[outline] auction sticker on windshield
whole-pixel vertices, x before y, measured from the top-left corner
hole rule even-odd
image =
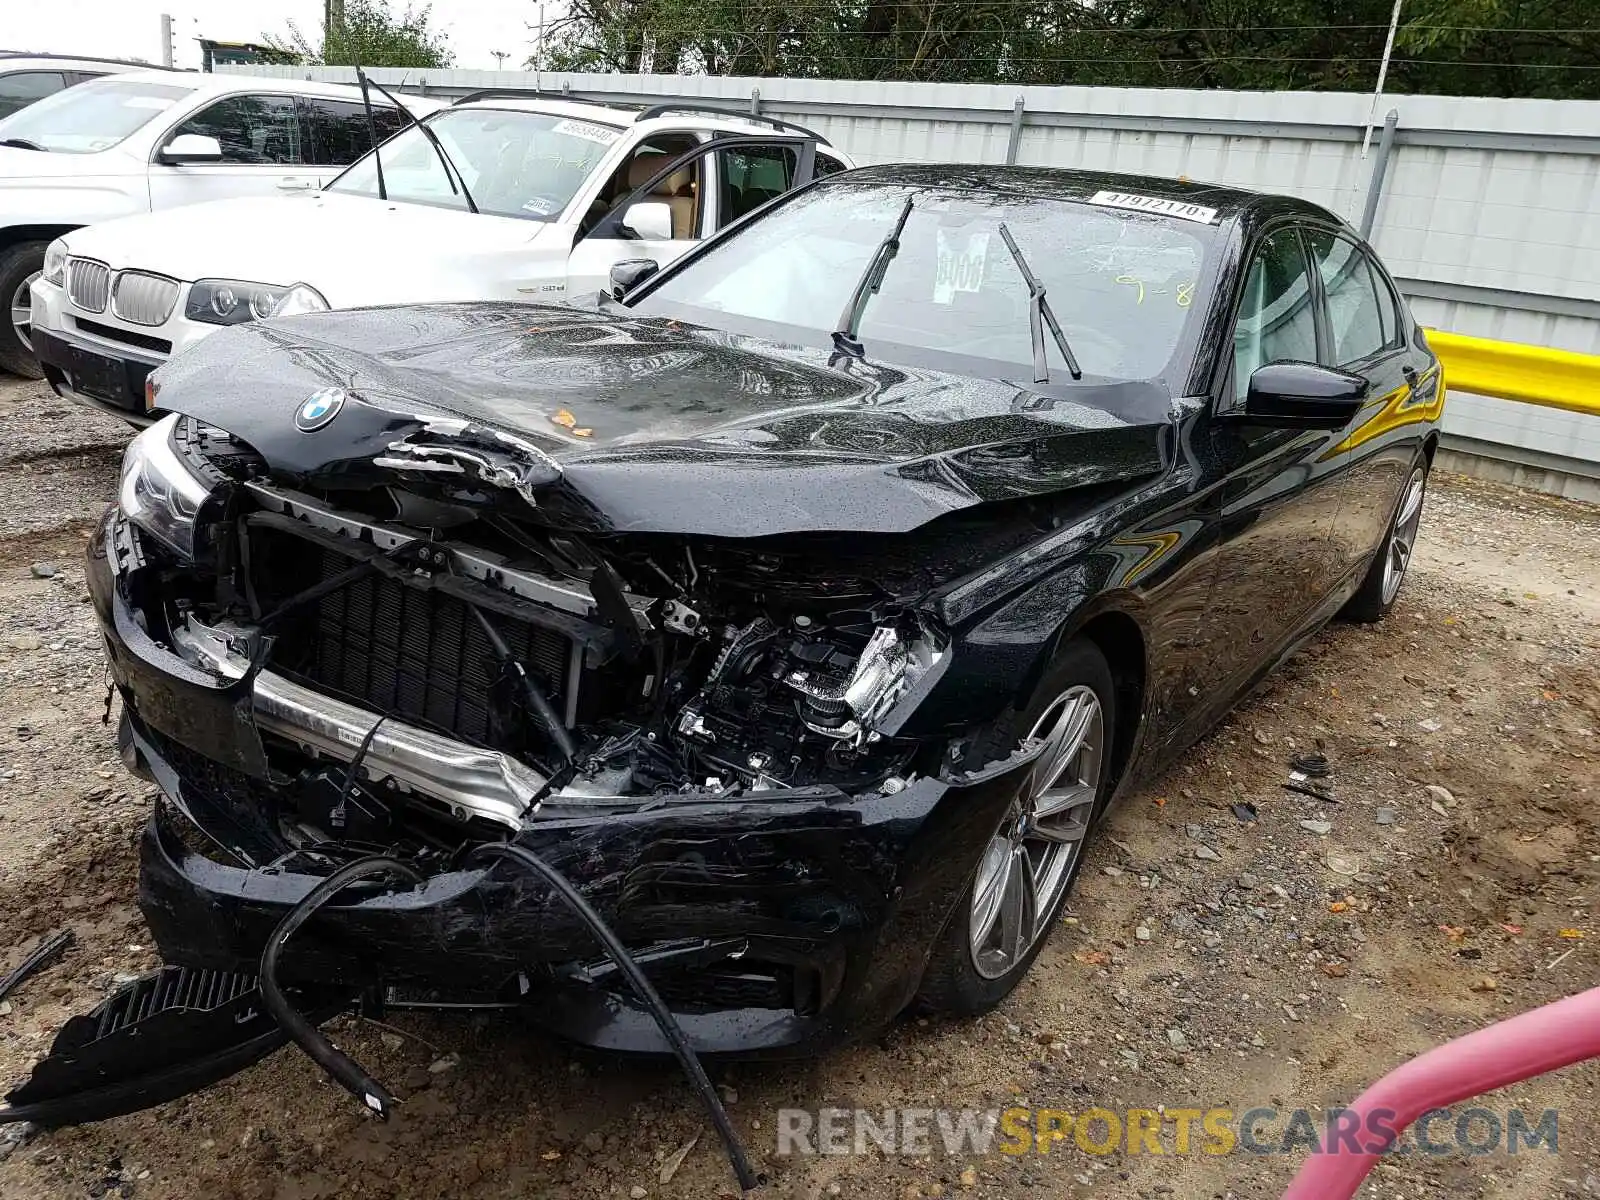
[[[563,119],[552,128],[554,132],[568,135],[603,144],[609,144],[620,136],[619,131],[605,126],[573,119]]]
[[[1089,199],[1089,203],[1104,206],[1155,213],[1208,224],[1213,222],[1217,215],[1217,209],[1172,199],[1113,191],[1101,190]]]
[[[966,241],[964,247],[958,246],[954,235],[947,235],[945,230],[939,229],[936,237],[937,263],[933,301],[944,306],[952,303],[957,292],[978,293],[982,283],[990,233],[984,231],[974,233]]]

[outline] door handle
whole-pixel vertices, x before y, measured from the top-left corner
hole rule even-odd
[[[276,186],[278,190],[287,191],[310,191],[316,186],[314,181],[293,179],[284,179],[277,182]]]

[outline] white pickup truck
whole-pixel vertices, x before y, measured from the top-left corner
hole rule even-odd
[[[356,87],[303,81],[142,70],[107,76],[56,92],[0,121],[0,306],[0,368],[36,377],[39,372],[32,349],[30,285],[42,272],[47,244],[59,236],[97,222],[210,200],[317,188],[374,146],[374,140],[391,136],[408,119],[376,95],[371,128]],[[426,100],[417,103],[428,112],[440,105]]]
[[[472,95],[404,130],[319,191],[297,196],[234,200],[112,222],[70,234],[52,244],[42,277],[32,285],[32,336],[47,377],[60,394],[112,411],[137,424],[148,420],[144,378],[159,362],[221,327],[273,315],[380,304],[481,299],[554,299],[604,288],[613,265],[626,260],[664,265],[706,237],[794,187],[854,165],[816,134],[786,122],[693,104],[624,109],[522,92]]]

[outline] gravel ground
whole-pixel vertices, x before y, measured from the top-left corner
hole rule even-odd
[[[1070,911],[1022,988],[994,1015],[970,1024],[905,1020],[878,1038],[812,1063],[719,1070],[731,1111],[779,1197],[1275,1197],[1291,1176],[1299,1155],[1086,1154],[1067,1141],[1047,1155],[777,1157],[773,1127],[780,1107],[888,1106],[1312,1109],[1341,1102],[1400,1060],[1485,1023],[1597,983],[1593,908],[1600,713],[1600,513],[1586,507],[1449,476],[1434,480],[1414,570],[1396,611],[1379,627],[1331,627],[1157,784],[1120,809],[1097,839]],[[466,1197],[731,1197],[733,1180],[689,1093],[671,1069],[580,1054],[508,1020],[396,1014],[389,1026],[342,1019],[335,1035],[407,1101],[395,1122],[371,1122],[301,1056],[285,1052],[208,1091],[143,1114],[0,1146],[0,1194],[9,1197]],[[134,844],[150,803],[146,788],[117,767],[79,558],[86,520],[111,497],[122,430],[27,385],[0,385],[0,803],[0,912],[7,913],[3,969],[54,928],[72,927],[77,946],[0,1006],[0,1079],[20,1080],[63,1021],[154,960],[134,899]],[[1560,1152],[1387,1161],[1364,1196],[1479,1198],[1600,1195],[1598,1071],[1589,1065],[1495,1095],[1493,1108],[1560,1109]],[[1327,802],[1284,790],[1289,757],[1319,749],[1332,765]]]

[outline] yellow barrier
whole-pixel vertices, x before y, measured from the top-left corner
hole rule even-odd
[[[1428,342],[1441,361],[1446,385],[1451,391],[1471,393],[1600,416],[1600,356],[1462,335],[1430,329],[1425,332]]]

